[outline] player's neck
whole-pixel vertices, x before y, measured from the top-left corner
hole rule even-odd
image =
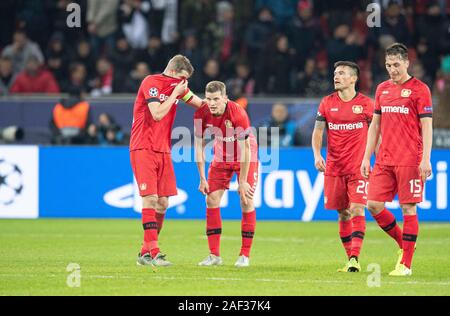
[[[403,77],[397,82],[393,81],[395,85],[396,84],[401,85],[403,84],[412,78],[412,76],[407,73],[404,77]]]
[[[342,101],[346,102],[350,101],[356,97],[357,93],[355,89],[353,88],[349,88],[347,89],[339,90],[338,93],[339,97]]]

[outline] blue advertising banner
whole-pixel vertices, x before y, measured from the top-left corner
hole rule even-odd
[[[129,160],[128,148],[124,147],[101,148],[97,147],[41,147],[39,153],[39,217],[122,218],[139,218],[141,200],[136,192]],[[299,148],[281,149],[277,155],[267,155],[263,147],[260,151],[261,164],[259,182],[254,197],[258,219],[267,220],[337,220],[336,212],[324,210],[323,203],[323,176],[315,170],[312,152],[309,148]],[[174,162],[177,179],[178,196],[171,198],[167,217],[177,219],[205,219],[205,197],[198,192],[198,178],[196,165],[193,161],[193,152],[189,150],[182,154],[186,161]],[[448,167],[450,163],[450,150],[434,150],[432,154],[433,175],[427,182],[423,201],[419,206],[419,216],[421,220],[432,221],[450,221],[450,213],[448,205],[449,188],[448,183]],[[241,216],[236,178],[234,178],[229,190],[224,196],[222,202],[222,215],[224,219],[240,219]],[[387,205],[397,217],[402,215],[397,200]]]

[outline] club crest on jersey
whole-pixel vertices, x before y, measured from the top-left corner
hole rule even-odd
[[[149,93],[150,97],[157,97],[158,95],[158,89],[155,87],[153,87],[149,89]]]
[[[147,184],[146,183],[142,183],[141,185],[140,183],[140,190],[143,191],[147,189]]]
[[[232,128],[233,126],[232,127],[232,122],[229,120],[225,120],[225,126],[228,128]]]
[[[412,91],[409,89],[403,89],[401,92],[401,96],[407,98],[405,97],[409,97],[411,95]]]
[[[353,107],[352,105],[352,110],[354,114],[359,114],[363,113],[363,107],[360,105],[354,105]]]

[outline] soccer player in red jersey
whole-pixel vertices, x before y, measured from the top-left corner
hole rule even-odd
[[[355,87],[359,74],[359,68],[357,64],[347,61],[335,62],[334,81],[335,92],[323,98],[319,106],[316,122],[312,138],[312,144],[316,169],[325,174],[324,185],[324,196],[325,208],[337,210],[339,221],[339,234],[347,255],[348,261],[344,268],[337,270],[341,272],[359,272],[361,268],[359,262],[359,257],[365,233],[366,225],[364,209],[367,201],[367,182],[361,175],[359,169],[359,162],[365,151],[368,128],[373,115],[373,100],[366,96],[356,91]],[[323,131],[327,129],[327,149],[326,164],[321,154]]]
[[[227,99],[225,83],[213,81],[207,84],[205,91],[206,103],[194,113],[194,121],[196,160],[200,177],[199,191],[207,196],[206,201],[207,206],[206,231],[210,253],[206,259],[198,264],[202,266],[222,265],[220,254],[220,238],[222,230],[222,225],[220,211],[220,202],[225,190],[229,188],[230,181],[234,174],[237,173],[239,184],[238,190],[242,212],[242,223],[241,227],[242,245],[238,259],[235,264],[236,267],[249,267],[249,258],[256,225],[256,215],[253,198],[258,178],[258,162],[257,158],[258,152],[256,138],[251,131],[249,119],[244,109],[236,103]],[[214,158],[208,170],[208,179],[205,175],[205,160],[204,156],[205,136],[209,133],[214,136]]]
[[[167,266],[171,264],[160,251],[158,244],[158,235],[162,228],[165,214],[168,204],[168,197],[177,194],[176,181],[171,156],[171,132],[176,113],[177,105],[180,99],[195,107],[201,106],[202,100],[193,94],[187,87],[187,80],[192,74],[194,70],[189,60],[181,55],[176,55],[170,60],[163,74],[149,75],[141,83],[134,106],[130,145],[130,156],[131,164],[143,202],[142,215],[142,220],[144,231],[144,239],[142,248],[137,261],[139,265]]]
[[[390,79],[378,85],[375,96],[375,111],[368,135],[367,145],[361,167],[361,174],[369,179],[368,208],[381,228],[389,234],[397,243],[400,248],[398,260],[395,269],[389,274],[395,276],[405,276],[413,274],[411,267],[418,231],[418,222],[416,204],[422,202],[423,184],[431,174],[431,166],[430,159],[432,143],[432,101],[430,91],[426,84],[408,74],[409,61],[407,48],[403,44],[395,43],[386,49],[385,63]],[[402,211],[404,222],[402,231],[392,213],[385,208],[385,202],[392,201],[397,192]],[[381,145],[372,171],[370,171],[370,158],[381,133]]]

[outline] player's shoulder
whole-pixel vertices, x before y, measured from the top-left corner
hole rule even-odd
[[[430,92],[430,89],[428,85],[419,79],[415,77],[414,76],[411,80],[411,84],[415,89],[416,90],[422,92]]]
[[[322,104],[327,105],[331,102],[334,102],[340,99],[337,96],[337,92],[333,92],[333,93],[327,95],[323,97],[322,96],[321,103],[324,103]]]
[[[195,118],[199,118],[201,117],[203,118],[209,115],[210,113],[209,107],[208,107],[207,103],[202,103],[202,105],[194,112],[194,116]]]
[[[227,110],[230,114],[232,117],[239,116],[239,117],[243,116],[247,116],[247,114],[245,110],[242,106],[237,103],[233,101],[229,100],[227,104]]]
[[[374,102],[372,98],[362,93],[358,93],[358,100],[364,103],[368,104],[372,104]]]

